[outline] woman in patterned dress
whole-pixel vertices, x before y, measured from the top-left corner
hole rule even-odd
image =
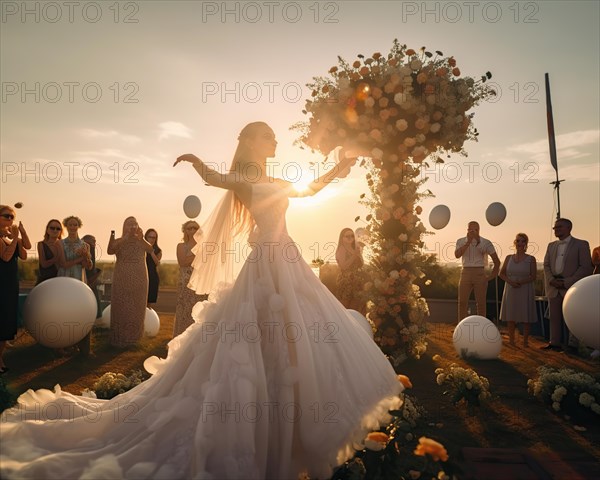
[[[110,344],[117,347],[125,347],[135,344],[142,338],[144,330],[144,323],[148,293],[148,276],[145,258],[146,254],[152,252],[152,247],[143,237],[143,231],[139,226],[135,217],[129,217],[124,220],[122,235],[118,240],[112,230],[107,249],[107,254],[116,254],[116,260],[112,283],[111,305]]]
[[[362,294],[364,282],[364,277],[362,269],[364,263],[361,250],[361,244],[357,244],[353,230],[349,228],[345,228],[340,232],[336,254],[336,260],[340,269],[340,272],[337,279],[337,296],[341,303],[348,309],[352,309],[357,311],[364,315],[366,311],[366,305]]]
[[[63,220],[63,226],[67,229],[68,235],[62,242],[64,253],[64,262],[58,270],[58,276],[74,278],[86,282],[85,269],[92,269],[92,264],[90,252],[88,244],[78,237],[78,230],[83,226],[82,221],[79,217],[73,216],[69,216]]]
[[[194,321],[192,317],[192,309],[197,302],[207,299],[208,295],[198,295],[194,291],[187,287],[192,273],[192,266],[195,256],[192,250],[196,243],[194,236],[200,229],[199,225],[193,220],[189,220],[182,225],[183,241],[177,245],[177,258],[180,270],[176,310],[173,334],[173,338],[184,332]]]

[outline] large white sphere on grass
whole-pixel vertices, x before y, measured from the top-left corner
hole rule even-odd
[[[100,318],[97,318],[95,322],[95,326],[106,329],[110,328],[111,320],[110,322],[111,316],[111,306],[109,303],[104,309]]]
[[[56,277],[45,281],[34,287],[27,297],[24,306],[24,325],[37,342],[47,347],[54,348],[63,348],[71,346],[82,340],[91,330],[95,321],[97,310],[96,298],[93,292],[84,282],[68,277]]]
[[[146,336],[151,337],[155,337],[158,333],[160,329],[160,320],[158,315],[155,310],[146,307],[146,311],[144,325],[144,331]]]
[[[374,336],[373,331],[370,323],[368,319],[358,311],[351,309],[347,309],[347,311],[359,324],[361,328],[367,332],[372,339]]]
[[[563,301],[563,313],[568,329],[580,340],[586,345],[595,349],[600,349],[600,275],[591,275],[578,281],[569,288]]]
[[[502,341],[500,333],[495,324],[485,317],[477,315],[472,315],[462,320],[455,329],[453,335],[453,341],[456,352],[463,358],[494,359],[498,357],[502,346]]]

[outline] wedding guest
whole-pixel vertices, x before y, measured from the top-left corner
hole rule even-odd
[[[526,254],[528,243],[528,236],[524,233],[518,233],[513,243],[515,247],[515,253],[506,257],[501,268],[499,276],[505,283],[500,315],[500,320],[508,323],[509,340],[511,345],[515,345],[515,337],[516,323],[523,323],[523,341],[524,347],[528,347],[528,341],[531,324],[537,321],[537,313],[535,307],[535,290],[534,285],[537,274],[537,264],[534,256]]]
[[[362,244],[356,242],[354,231],[350,228],[345,228],[340,231],[336,253],[336,260],[340,270],[337,280],[337,299],[348,309],[356,310],[364,315],[366,312],[366,305],[363,294],[363,288],[365,280],[362,269],[364,262],[362,255]]]
[[[480,227],[477,221],[470,221],[468,225],[466,237],[459,238],[456,243],[455,258],[461,258],[462,268],[459,282],[458,301],[458,318],[459,322],[467,316],[467,309],[471,292],[474,291],[477,310],[477,315],[486,317],[486,294],[488,282],[497,276],[500,266],[500,261],[492,243],[479,235]],[[492,259],[494,266],[490,276],[486,275],[485,270],[488,254]]]
[[[569,351],[576,351],[578,342],[575,336],[569,332],[568,339],[562,339],[562,330],[565,325],[562,308],[563,300],[568,289],[576,282],[592,273],[592,261],[588,241],[577,239],[571,235],[572,223],[569,219],[560,218],[555,221],[553,231],[558,240],[548,244],[544,259],[544,267],[545,289],[549,302],[550,318],[550,342],[541,349],[562,351],[561,341],[567,341]]]
[[[116,255],[116,259],[112,282],[111,307],[110,344],[116,347],[125,347],[136,344],[142,337],[144,330],[144,324],[148,294],[148,274],[144,255],[152,251],[152,246],[143,238],[143,231],[139,226],[136,218],[131,216],[126,218],[123,224],[122,235],[119,239],[112,230],[106,253]]]
[[[184,332],[194,321],[192,317],[192,309],[196,303],[207,299],[209,295],[198,295],[191,289],[187,287],[192,273],[192,266],[195,256],[192,250],[196,244],[195,236],[197,232],[201,235],[202,233],[198,224],[192,220],[184,222],[181,229],[183,234],[182,242],[178,244],[176,250],[179,267],[179,278],[176,309],[173,336],[174,338]]]
[[[25,229],[22,223],[15,224],[16,211],[8,205],[0,205],[0,376],[7,372],[8,368],[4,362],[3,355],[7,342],[13,339],[17,332],[17,327],[19,292],[18,259],[27,260],[27,250],[31,248],[31,244]]]
[[[593,249],[591,257],[592,258],[593,270],[593,274],[600,274],[600,246],[598,246]]]
[[[67,230],[68,236],[62,240],[62,244],[64,252],[64,262],[58,270],[57,276],[74,278],[86,282],[85,270],[92,268],[91,258],[88,245],[84,241],[79,238],[78,233],[79,229],[83,226],[82,220],[78,217],[74,216],[68,216],[63,221],[63,225]]]
[[[90,269],[85,269],[87,284],[93,292],[95,296],[97,305],[97,311],[96,318],[100,318],[102,315],[102,310],[98,288],[98,283],[102,270],[96,267],[96,239],[92,234],[87,234],[82,237],[82,239],[89,247],[91,261],[92,265]]]
[[[146,231],[144,235],[145,240],[152,246],[152,251],[146,254],[146,262],[148,274],[148,296],[147,305],[150,307],[157,302],[157,298],[160,280],[157,268],[160,263],[162,256],[162,251],[158,244],[158,234],[156,230],[151,228]]]
[[[48,279],[56,277],[58,274],[59,267],[63,265],[65,261],[65,256],[61,239],[62,238],[63,226],[59,220],[53,219],[47,223],[44,235],[44,239],[37,244],[38,257],[39,261],[38,273],[36,285]]]

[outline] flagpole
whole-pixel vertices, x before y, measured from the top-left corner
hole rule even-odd
[[[545,74],[546,103],[547,109],[547,122],[550,157],[551,163],[556,173],[556,180],[549,183],[554,185],[557,195],[557,219],[561,218],[560,209],[560,183],[565,180],[559,180],[556,149],[555,136],[553,117],[551,99],[549,79],[548,73]]]

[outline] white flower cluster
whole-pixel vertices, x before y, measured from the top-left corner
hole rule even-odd
[[[453,403],[457,403],[464,399],[468,403],[472,402],[476,404],[483,402],[491,398],[491,394],[489,390],[489,382],[487,378],[479,375],[473,370],[464,368],[454,363],[445,368],[437,368],[435,372],[437,376],[435,381],[439,385],[447,385],[452,396]]]
[[[126,376],[120,373],[107,372],[95,382],[93,388],[97,397],[103,399],[109,399],[114,397],[131,389],[141,383],[143,379],[141,371],[135,371],[130,376]]]
[[[577,400],[577,404],[589,409],[596,414],[600,416],[600,405],[597,400],[600,400],[600,384],[595,378],[588,374],[583,372],[577,372],[571,369],[563,368],[558,370],[550,367],[539,367],[538,372],[539,376],[535,379],[528,379],[528,385],[529,393],[546,402],[551,403],[553,410],[557,411],[564,410],[565,399],[571,397]]]

